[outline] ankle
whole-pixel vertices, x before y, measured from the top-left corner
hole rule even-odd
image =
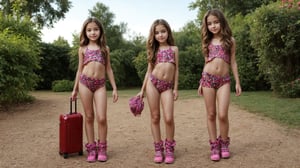
[[[221,137],[220,135],[218,139],[220,144],[220,148],[221,152],[220,153],[222,158],[226,158],[225,159],[230,157],[229,144],[230,146],[230,139],[228,136],[224,141]]]
[[[97,144],[98,148],[98,161],[103,162],[107,161],[107,152],[106,154],[107,150],[107,144],[106,140],[105,142],[100,142],[99,139]]]
[[[163,162],[164,154],[163,156],[164,149],[163,142],[162,140],[158,142],[154,142],[155,153],[154,162],[157,163],[161,163]]]
[[[210,159],[213,161],[219,161],[220,159],[220,145],[219,140],[213,141],[209,140],[210,146],[210,150],[211,154],[210,155]]]
[[[94,162],[96,161],[97,151],[96,142],[92,143],[88,143],[85,145],[87,153],[87,161],[90,162]]]
[[[174,155],[175,148],[176,144],[175,140],[168,141],[167,139],[165,140],[166,154],[165,163],[169,164],[173,163],[175,158]]]

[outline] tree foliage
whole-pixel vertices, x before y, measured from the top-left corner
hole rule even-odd
[[[179,49],[179,89],[194,89],[198,87],[199,83],[198,82],[201,76],[201,72],[203,68],[204,64],[204,58],[201,52],[200,45],[201,47],[200,34],[200,29],[198,25],[197,25],[193,22],[189,22],[184,26],[180,32],[175,32],[174,34],[175,42]]]
[[[211,9],[216,8],[221,10],[226,13],[230,16],[233,16],[239,13],[245,16],[245,15],[250,13],[254,11],[254,10],[262,5],[272,3],[270,2],[274,2],[277,0],[250,0],[252,1],[238,0],[233,1],[231,0],[195,0],[197,1],[191,3],[190,6],[191,9],[198,9],[198,18],[201,20],[206,12],[207,11]]]
[[[60,36],[55,40],[53,41],[53,45],[58,46],[69,48],[70,48],[68,41],[61,36]]]
[[[126,25],[125,23],[115,24],[114,21],[115,15],[111,12],[109,11],[109,7],[108,7],[102,3],[98,2],[93,8],[92,10],[89,10],[89,14],[91,17],[95,17],[99,19],[103,25],[107,39],[108,46],[109,46],[111,50],[113,50],[118,49],[123,47],[122,45],[124,42],[122,35],[126,32]]]
[[[281,85],[294,81],[300,77],[300,13],[298,9],[294,8],[289,9],[287,8],[280,8],[279,3],[274,3],[267,6],[263,6],[257,9],[251,16],[249,25],[251,25],[250,32],[251,44],[257,52],[259,57],[259,68],[262,73],[266,75],[271,83],[272,89],[277,93],[281,93],[282,91]]]
[[[39,59],[38,55],[40,51],[39,48],[39,43],[40,39],[38,30],[34,28],[34,24],[26,17],[22,18],[18,18],[10,16],[3,16],[0,11],[0,77],[0,105],[7,105],[13,103],[21,102],[28,99],[28,91],[33,89],[36,85],[38,80],[38,76],[33,72],[39,68]]]
[[[39,59],[38,55],[39,51],[38,48],[38,44],[29,37],[22,35],[17,35],[7,29],[1,31],[0,36],[0,105],[7,106],[12,103],[21,102],[28,99],[28,91],[33,89],[36,85],[38,80],[38,76],[33,72],[39,68]]]
[[[265,76],[259,72],[258,67],[259,62],[258,61],[259,59],[257,54],[255,50],[250,44],[251,44],[250,33],[250,29],[251,25],[248,23],[247,19],[248,17],[239,14],[231,18],[231,25],[235,40],[236,40],[236,58],[238,65],[238,67],[240,82],[244,91],[265,90],[269,90],[270,88],[270,83],[265,80]],[[231,85],[232,89],[233,90],[235,86],[236,85]]]
[[[36,89],[41,89],[50,90],[52,85],[52,82],[58,80],[69,80],[72,72],[69,68],[70,58],[70,47],[65,43],[61,44],[62,40],[61,42],[58,42],[62,39],[58,39],[52,44],[45,43],[41,43],[41,51],[40,55],[41,61],[40,66],[41,64],[41,69],[40,69],[36,72],[39,76],[40,80]]]
[[[32,19],[33,22],[35,22],[41,27],[45,26],[52,27],[54,23],[61,19],[65,17],[65,13],[67,13],[71,7],[71,1],[67,0],[52,0],[48,1],[42,0],[33,0],[35,1],[29,0],[1,0],[0,3],[0,10],[4,12],[2,13],[6,16],[11,15],[19,15],[22,17],[27,16]]]

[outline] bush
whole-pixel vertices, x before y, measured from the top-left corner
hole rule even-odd
[[[297,79],[288,83],[283,84],[280,86],[282,91],[281,94],[282,95],[280,96],[293,98],[300,97],[300,78]]]
[[[34,72],[41,67],[39,67],[39,59],[38,55],[40,51],[39,48],[39,30],[35,29],[34,25],[27,17],[18,18],[11,16],[3,16],[0,11],[0,106],[9,106],[10,104],[26,102],[32,100],[32,97],[27,93],[35,87],[38,80],[38,76]]]
[[[265,78],[263,74],[259,72],[258,67],[258,58],[257,53],[253,47],[249,45],[251,43],[250,36],[249,38],[251,24],[248,23],[247,17],[237,14],[232,19],[230,24],[233,32],[234,37],[236,41],[236,60],[238,64],[238,69],[240,81],[242,88],[243,91],[268,90],[270,89],[270,84],[263,78]],[[235,82],[236,81],[232,80],[231,89],[235,91]],[[233,75],[232,78],[233,80]]]
[[[74,82],[73,81],[65,80],[55,80],[57,81],[53,81],[52,84],[52,91],[57,92],[61,92],[72,91],[73,89]]]
[[[59,46],[55,44],[45,43],[41,43],[41,51],[40,55],[41,61],[42,60],[40,64],[42,68],[35,72],[38,74],[41,79],[35,89],[40,90],[50,90],[52,82],[56,80],[69,79],[69,80],[74,78],[70,69],[69,70],[70,54],[69,56],[70,48],[67,46]]]
[[[39,63],[38,54],[36,43],[32,42],[29,38],[22,36],[16,35],[8,31],[0,32],[0,104],[5,105],[24,102],[28,101],[28,91],[32,90],[35,86],[38,80],[38,76],[33,72],[39,67]]]
[[[300,11],[296,8],[284,8],[280,7],[280,3],[273,3],[273,4],[259,8],[251,15],[250,30],[251,46],[257,51],[258,55],[258,63],[259,69],[267,78],[271,83],[271,87],[276,94],[280,95],[284,95],[286,91],[284,85],[290,85],[286,83],[292,81],[299,78],[300,70],[300,20],[299,22],[300,15]]]

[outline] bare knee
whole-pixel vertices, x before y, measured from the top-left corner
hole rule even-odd
[[[151,117],[152,124],[156,124],[155,125],[160,123],[160,114],[158,113],[154,113],[156,114],[152,114]]]
[[[100,118],[99,117],[97,121],[99,125],[106,125],[107,123],[107,119],[104,117]]]
[[[92,114],[90,115],[86,115],[85,118],[85,122],[88,124],[94,124],[94,115]]]
[[[220,122],[227,123],[228,121],[228,115],[227,115],[220,113],[218,117],[218,118]]]
[[[207,119],[211,121],[215,121],[216,119],[216,112],[208,112],[207,115]]]
[[[166,118],[165,120],[165,124],[170,126],[174,125],[174,119],[170,117],[171,118]]]

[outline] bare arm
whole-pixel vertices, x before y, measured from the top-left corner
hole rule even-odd
[[[232,38],[233,44],[231,50],[231,67],[232,71],[235,81],[236,85],[235,86],[236,92],[236,96],[240,96],[242,92],[242,91],[239,78],[238,72],[238,68],[235,55],[236,51],[236,44],[234,38]]]
[[[149,76],[150,75],[152,71],[152,67],[151,63],[148,63],[147,71],[144,78],[143,84],[141,90],[137,95],[137,96],[144,97],[144,94],[146,87]]]
[[[84,56],[82,50],[83,52],[83,48],[81,47],[79,47],[78,52],[78,66],[75,79],[72,93],[71,97],[73,101],[74,100],[78,97],[77,96],[79,83],[79,79],[81,72],[82,74],[83,66],[83,58]]]
[[[113,97],[113,102],[117,102],[118,98],[117,88],[115,80],[113,71],[111,66],[110,59],[110,52],[108,47],[107,63],[106,66],[106,72],[109,79],[111,85],[113,89],[112,95]]]
[[[175,71],[174,82],[174,86],[173,90],[174,100],[177,100],[178,96],[178,86],[179,70],[179,53],[177,45],[176,47],[173,47],[175,54]]]

